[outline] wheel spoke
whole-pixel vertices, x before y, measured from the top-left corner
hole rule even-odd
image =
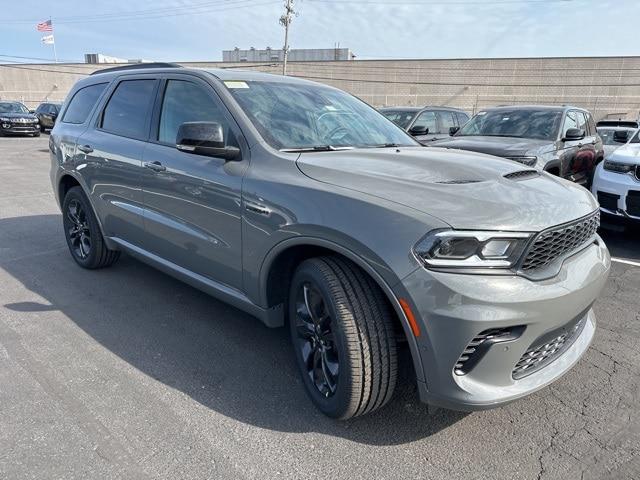
[[[329,393],[335,393],[336,385],[333,379],[334,377],[331,370],[332,367],[336,368],[336,374],[337,372],[337,365],[334,364],[330,365],[327,358],[326,354],[323,350],[321,353],[321,368],[323,376],[324,383]]]

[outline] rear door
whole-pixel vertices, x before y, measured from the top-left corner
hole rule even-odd
[[[248,149],[242,146],[240,130],[211,85],[196,76],[172,73],[163,80],[154,111],[151,140],[143,156],[145,167],[142,181],[145,207],[146,248],[155,254],[187,270],[238,289],[242,288],[241,209],[241,192],[243,175],[248,164]],[[177,128],[183,123],[194,121],[218,122],[222,125],[227,143],[241,148],[242,158],[232,161],[180,151],[176,147]]]
[[[87,182],[93,205],[102,223],[104,234],[134,245],[141,245],[144,241],[144,227],[141,182],[142,156],[149,134],[150,119],[153,102],[159,81],[154,76],[122,76],[113,82],[100,109],[94,116],[91,127],[78,139],[78,148],[85,157],[82,173]]]
[[[453,127],[459,126],[454,116],[454,112],[445,110],[440,110],[436,112],[438,120],[439,130],[433,139],[434,140],[439,140],[447,138],[450,136],[450,129]]]
[[[595,147],[596,141],[595,132],[591,135],[585,113],[581,111],[575,110],[568,113],[571,119],[571,124],[575,117],[576,128],[583,130],[586,136],[581,140],[569,142],[565,142],[566,152],[571,151],[571,158],[567,158],[568,162],[568,168],[567,175],[574,181],[581,184],[589,184],[596,161],[596,151]]]

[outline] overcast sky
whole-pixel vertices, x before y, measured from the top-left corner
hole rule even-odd
[[[440,58],[639,55],[640,0],[294,0],[299,15],[291,25],[290,48],[332,48],[337,41],[344,47],[349,47],[360,59],[383,58]],[[46,1],[25,0],[13,1],[4,0],[0,21],[0,62],[10,60],[9,55],[20,57],[53,58],[52,47],[40,43],[41,33],[36,31],[36,22],[52,16],[58,57],[63,60],[83,61],[83,53],[102,53],[119,57],[169,61],[220,60],[223,49],[271,46],[278,49],[283,43],[283,29],[278,24],[285,0],[113,0],[108,2],[68,0]]]

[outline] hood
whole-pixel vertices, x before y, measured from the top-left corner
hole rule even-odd
[[[640,165],[640,143],[629,143],[615,149],[610,155],[606,157],[609,160],[636,165]]]
[[[31,120],[35,120],[37,117],[34,115],[30,113],[0,113],[0,118],[9,118],[13,119],[22,118],[26,118]]]
[[[436,148],[402,147],[403,148],[365,149],[346,151],[303,153],[298,159],[298,167],[305,175],[319,181],[368,194],[415,209],[437,218],[458,229],[478,229],[524,231],[537,231],[587,215],[597,208],[594,198],[587,190],[575,184],[503,159],[467,152]],[[528,169],[533,174],[517,179],[506,179],[503,175]]]
[[[507,137],[483,136],[454,136],[447,139],[436,141],[431,143],[432,146],[442,147],[465,150],[503,157],[517,156],[521,156],[547,150],[553,148],[553,142],[548,140],[542,140]]]
[[[608,158],[612,153],[622,147],[619,145],[605,145],[607,144],[603,145],[604,153],[604,158]]]

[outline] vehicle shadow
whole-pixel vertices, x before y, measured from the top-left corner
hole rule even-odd
[[[356,442],[373,445],[397,445],[427,437],[444,429],[463,418],[466,414],[442,410],[429,414],[425,405],[420,403],[414,385],[405,378],[391,402],[377,413],[347,422],[334,421],[321,415],[308,400],[294,363],[286,329],[269,329],[252,317],[131,258],[125,256],[111,268],[95,271],[83,270],[76,265],[67,252],[62,235],[59,214],[0,219],[0,268],[47,302],[38,302],[29,297],[23,302],[2,303],[4,308],[19,312],[60,311],[100,344],[137,369],[172,388],[180,390],[201,404],[224,415],[261,428],[290,432],[316,432],[343,437]]]

